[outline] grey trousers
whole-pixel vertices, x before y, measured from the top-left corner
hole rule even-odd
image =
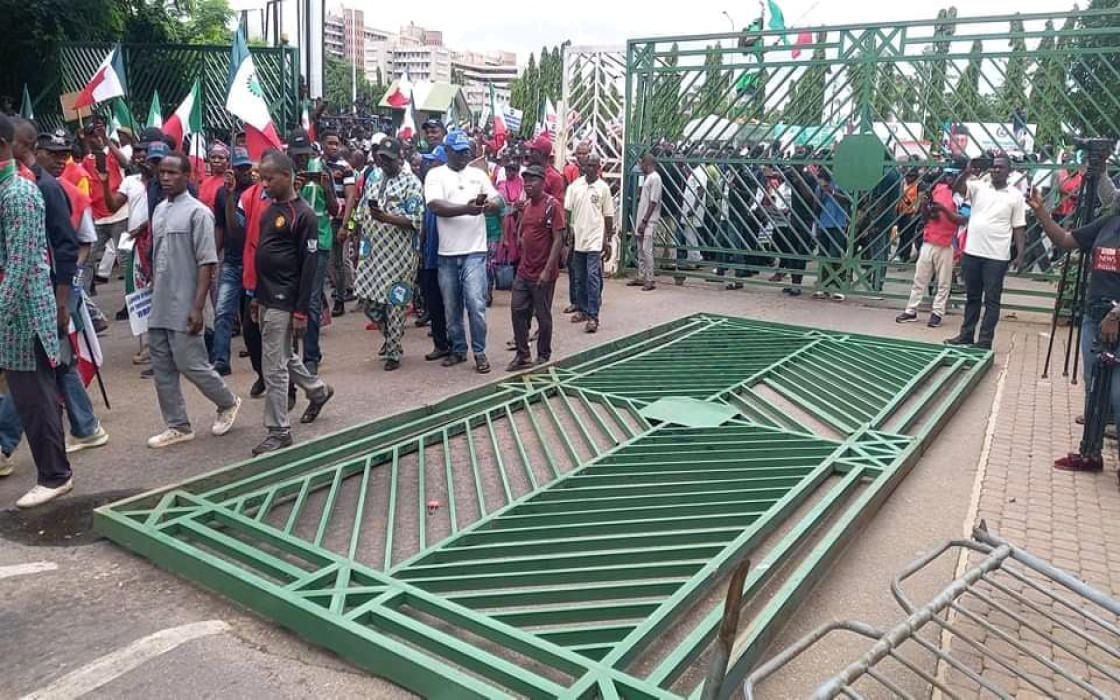
[[[636,234],[636,240],[639,274],[639,278],[648,285],[654,282],[654,235],[658,227],[659,223],[655,221],[647,224],[645,235]]]
[[[221,411],[235,406],[236,398],[222,378],[210,364],[203,334],[196,335],[164,329],[148,329],[148,341],[153,377],[162,416],[167,427],[185,431],[191,431],[190,423],[180,385],[180,375],[185,376],[209,400]]]
[[[271,434],[285,434],[291,431],[287,407],[290,381],[305,393],[309,399],[320,399],[327,389],[323,380],[309,372],[299,355],[295,352],[292,331],[292,312],[261,307],[259,321],[262,339],[262,372],[266,388],[264,418],[264,426]]]

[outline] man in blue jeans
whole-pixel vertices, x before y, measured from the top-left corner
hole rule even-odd
[[[213,347],[211,361],[216,371],[223,376],[231,374],[231,341],[234,322],[239,314],[243,293],[243,251],[245,240],[245,222],[238,217],[237,205],[242,193],[252,185],[252,162],[246,149],[238,147],[233,150],[231,161],[232,170],[225,172],[225,186],[218,190],[214,204],[215,238],[216,247],[223,255],[217,282],[218,288],[215,312]]]
[[[436,215],[439,234],[439,285],[444,302],[451,352],[441,363],[446,368],[466,362],[467,346],[463,317],[465,309],[468,318],[471,346],[478,373],[489,374],[491,367],[486,355],[486,308],[487,282],[486,259],[487,243],[484,213],[488,211],[502,211],[501,199],[486,173],[477,168],[467,167],[472,157],[470,139],[464,132],[456,130],[449,133],[445,142],[448,165],[430,170],[424,182],[425,204]]]
[[[603,281],[602,264],[609,260],[611,252],[610,242],[613,234],[614,200],[609,186],[599,176],[601,164],[598,154],[590,154],[584,163],[583,170],[584,175],[569,186],[566,193],[564,206],[571,231],[574,254],[572,258],[572,270],[577,312],[571,319],[572,323],[586,322],[585,329],[586,333],[594,333],[598,331]]]

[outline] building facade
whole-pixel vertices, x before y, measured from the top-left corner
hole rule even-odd
[[[483,112],[489,107],[489,86],[493,84],[496,101],[501,108],[508,104],[510,99],[510,89],[512,81],[519,76],[520,71],[516,63],[516,54],[504,51],[484,52],[462,51],[453,51],[451,58],[452,74],[463,86],[467,101],[472,111]]]

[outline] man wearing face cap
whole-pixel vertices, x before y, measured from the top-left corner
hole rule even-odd
[[[399,368],[403,352],[402,342],[405,310],[414,284],[417,264],[417,242],[424,213],[423,189],[418,177],[402,168],[402,145],[396,138],[386,138],[378,146],[375,155],[379,167],[369,172],[365,180],[359,207],[363,239],[361,248],[363,257],[355,278],[355,294],[364,303],[367,316],[381,327],[384,338],[385,371],[393,371]]]

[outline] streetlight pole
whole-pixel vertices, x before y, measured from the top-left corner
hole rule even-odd
[[[733,18],[725,9],[722,13],[728,20],[731,25],[731,30],[733,33],[736,31],[736,27],[735,22]]]

